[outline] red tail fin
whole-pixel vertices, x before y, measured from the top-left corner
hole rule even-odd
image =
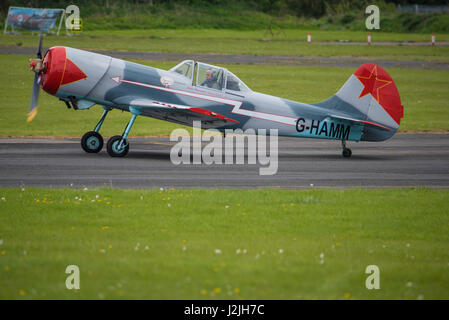
[[[403,108],[397,88],[393,80],[387,72],[382,68],[374,64],[364,64],[357,69],[354,74],[362,84],[364,87],[359,97],[361,98],[369,93],[391,117],[399,126],[401,118],[403,118]]]

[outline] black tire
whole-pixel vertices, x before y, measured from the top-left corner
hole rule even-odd
[[[97,153],[102,150],[104,143],[104,141],[102,137],[99,133],[94,131],[91,131],[84,134],[81,140],[81,145],[83,150],[88,153]]]
[[[351,149],[347,148],[344,148],[342,153],[343,157],[347,158],[351,157],[352,153]]]
[[[125,138],[124,145],[119,151],[117,147],[119,143],[122,138],[121,136],[112,136],[108,141],[107,146],[107,150],[108,154],[112,157],[122,157],[126,156],[129,150],[129,141]]]

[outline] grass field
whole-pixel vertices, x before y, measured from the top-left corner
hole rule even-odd
[[[86,36],[95,37],[120,37],[143,38],[178,38],[196,39],[194,38],[207,39],[261,40],[296,41],[306,41],[307,33],[311,32],[314,41],[321,41],[319,42],[331,41],[365,42],[367,39],[367,32],[357,31],[306,30],[294,29],[278,29],[274,28],[271,33],[268,29],[264,30],[250,30],[240,31],[224,29],[159,29],[135,30],[131,29],[125,30],[102,30],[88,31],[84,33]],[[430,42],[430,34],[420,33],[400,33],[380,32],[376,31],[371,33],[373,41],[388,42]],[[435,35],[439,41],[449,41],[449,34],[443,33]]]
[[[286,30],[280,33],[276,32],[274,37],[264,31],[195,30],[139,30],[117,31],[112,30],[91,32],[79,37],[55,36],[49,36],[45,38],[45,46],[49,47],[57,45],[62,45],[84,49],[99,49],[140,51],[199,53],[253,54],[262,55],[318,56],[329,57],[369,57],[379,59],[436,61],[449,62],[449,46],[373,46],[348,44],[344,45],[328,44],[306,44],[307,31],[299,30]],[[334,31],[313,31],[313,41],[345,40],[366,42],[366,33],[362,32]],[[430,34],[401,34],[377,33],[372,36],[374,41],[425,41],[430,42]],[[38,40],[37,36],[27,35],[18,36],[12,35],[0,35],[0,45],[7,46],[15,46],[36,47]],[[437,35],[438,41],[449,41],[449,34]]]
[[[28,71],[28,56],[0,54],[0,67],[4,75],[1,79],[0,94],[3,99],[0,105],[0,136],[80,136],[94,127],[101,115],[102,109],[98,106],[86,111],[78,111],[68,110],[62,102],[42,91],[40,95],[39,112],[34,121],[28,125],[25,121],[30,99],[33,74]],[[302,102],[317,102],[325,99],[336,93],[343,84],[355,70],[350,68],[282,66],[232,65],[224,65],[236,74],[254,90]],[[449,71],[391,69],[387,70],[395,81],[402,98],[402,102],[405,107],[405,117],[402,121],[400,131],[449,131]],[[179,126],[166,122],[149,118],[139,118],[131,132],[131,136],[169,135],[172,130]],[[129,113],[114,111],[109,115],[102,129],[103,136],[111,136],[122,132],[130,117]],[[160,68],[167,69],[177,63],[139,61],[138,62]]]
[[[130,190],[108,189],[78,190],[72,189],[0,189],[0,299],[129,299],[376,299],[449,299],[449,225],[447,201],[449,194],[448,190],[413,189],[353,190],[316,190],[298,191],[276,190]],[[73,264],[80,268],[80,291],[70,291],[65,288],[66,267]],[[380,270],[380,290],[367,290],[365,268],[369,265],[377,265]]]

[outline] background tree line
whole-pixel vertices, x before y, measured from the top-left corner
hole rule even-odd
[[[41,8],[43,7],[56,8],[64,8],[70,4],[75,4],[89,11],[101,7],[105,8],[130,7],[160,6],[168,8],[174,7],[176,4],[200,7],[223,6],[231,5],[246,8],[252,8],[269,14],[276,15],[290,14],[290,15],[310,17],[320,17],[326,14],[348,10],[360,9],[374,3],[400,5],[413,4],[438,5],[449,5],[449,0],[384,0],[380,1],[358,0],[100,0],[96,1],[88,0],[72,0],[68,1],[60,0],[2,0],[0,6],[0,11],[5,12],[9,6],[21,6]]]

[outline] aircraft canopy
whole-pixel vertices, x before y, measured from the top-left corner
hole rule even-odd
[[[250,91],[249,87],[244,84],[239,78],[226,69],[221,67],[216,66],[191,60],[186,60],[169,70],[178,73],[192,81],[192,85],[208,88],[220,91],[224,89],[232,91]]]

